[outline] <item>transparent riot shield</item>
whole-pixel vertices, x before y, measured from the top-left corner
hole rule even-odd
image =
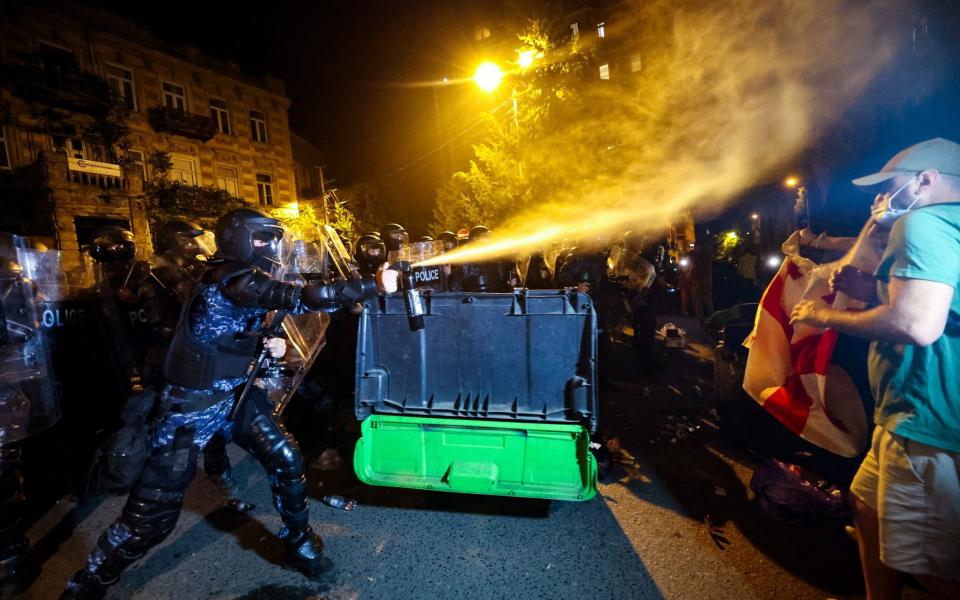
[[[411,270],[415,287],[442,291],[446,290],[446,280],[448,272],[443,265],[419,266],[420,263],[443,253],[443,243],[439,241],[423,241],[410,244],[408,260],[412,263]]]
[[[281,325],[286,342],[286,353],[284,357],[270,366],[260,383],[274,404],[276,415],[281,414],[295,393],[325,343],[325,333],[331,317],[317,311],[298,315],[288,314]],[[296,238],[289,230],[284,236],[281,249],[282,277],[285,281],[302,285],[325,278],[328,270],[328,248],[332,245],[329,238],[323,238],[315,243]]]
[[[327,223],[319,228],[319,239],[324,246],[328,256],[335,276],[343,278],[348,278],[353,276],[356,270],[349,252],[346,248],[335,229]]]
[[[23,439],[54,424],[60,415],[50,361],[49,348],[46,337],[42,333],[37,307],[39,287],[30,276],[46,261],[51,259],[30,248],[28,242],[18,236],[0,233],[0,446]],[[52,286],[52,282],[46,280],[45,285]]]

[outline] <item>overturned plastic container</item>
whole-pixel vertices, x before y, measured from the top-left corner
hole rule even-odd
[[[411,332],[401,295],[372,299],[365,304],[358,329],[356,415],[362,422],[362,438],[357,445],[353,463],[358,477],[367,484],[456,492],[585,501],[596,493],[596,463],[589,449],[590,434],[597,425],[596,363],[596,316],[588,295],[566,290],[518,290],[511,294],[425,293],[425,328]]]

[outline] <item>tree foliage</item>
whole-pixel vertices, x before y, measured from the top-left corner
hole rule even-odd
[[[250,206],[242,198],[238,198],[219,188],[190,185],[167,179],[173,164],[168,153],[161,151],[156,151],[147,158],[152,170],[153,178],[144,184],[144,198],[151,230],[155,230],[168,221],[176,219],[185,219],[210,229],[221,215],[230,210]]]
[[[556,124],[567,123],[586,107],[579,86],[589,59],[573,41],[557,45],[549,40],[541,23],[534,21],[519,38],[521,49],[538,57],[534,67],[525,72],[513,73],[503,87],[512,88],[502,104],[483,117],[487,120],[487,137],[472,147],[474,156],[466,170],[457,172],[438,189],[431,227],[436,230],[453,229],[480,223],[494,227],[512,215],[552,195],[570,180],[563,174],[582,158],[564,148],[551,147],[550,132],[559,129]]]

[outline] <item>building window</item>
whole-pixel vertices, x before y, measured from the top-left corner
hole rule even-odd
[[[215,170],[216,184],[217,187],[224,190],[233,196],[240,197],[237,170],[231,167],[217,165]]]
[[[165,106],[168,108],[181,111],[186,111],[186,95],[183,87],[174,83],[163,82],[162,86]]]
[[[87,159],[85,146],[82,140],[76,138],[72,138],[57,136],[53,136],[53,142],[55,150],[64,152],[69,157],[80,159]]]
[[[107,77],[112,90],[125,106],[131,110],[137,110],[135,95],[135,89],[134,85],[133,74],[130,70],[112,65],[107,65]]]
[[[571,34],[573,38],[577,38],[579,35],[579,26],[578,22],[574,22],[570,24],[570,26]]]
[[[218,132],[224,134],[231,134],[230,126],[228,106],[226,101],[220,99],[210,98],[210,113]]]
[[[631,58],[631,72],[638,72],[642,70],[642,60],[640,55],[633,55]]]
[[[178,182],[193,186],[197,185],[197,172],[196,161],[192,157],[174,154],[170,156],[172,165],[169,176],[171,181]]]
[[[597,33],[599,38],[605,38],[605,22],[601,22],[597,24]]]
[[[267,143],[268,139],[267,134],[267,126],[265,114],[261,111],[257,110],[251,110],[250,113],[251,140],[262,143]]]
[[[133,167],[141,172],[144,181],[147,181],[147,174],[144,153],[139,150],[127,150],[126,154],[127,160]]]
[[[475,31],[475,41],[482,41],[491,37],[491,30],[487,27],[478,26]]]
[[[259,203],[266,206],[273,206],[274,203],[271,176],[266,174],[257,174],[256,176],[258,196]]]
[[[599,76],[601,80],[610,80],[610,73],[609,64],[604,64],[599,66]]]
[[[0,126],[0,169],[11,169],[11,162],[6,139],[5,130]]]

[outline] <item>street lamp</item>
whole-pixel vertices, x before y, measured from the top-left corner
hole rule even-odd
[[[784,181],[784,185],[789,188],[796,188],[799,183],[799,178],[791,176]]]
[[[490,62],[483,62],[477,68],[473,78],[478,87],[488,93],[494,91],[500,84],[504,76],[503,72],[497,64]]]

